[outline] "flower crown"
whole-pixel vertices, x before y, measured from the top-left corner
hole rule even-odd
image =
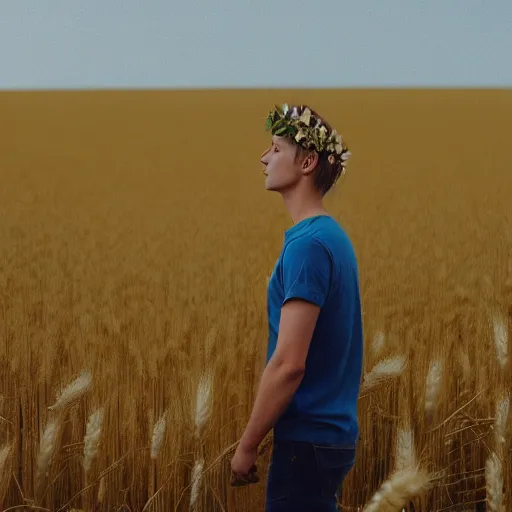
[[[307,150],[314,149],[318,152],[324,152],[329,153],[328,160],[332,166],[338,160],[342,167],[344,173],[347,160],[352,155],[335,129],[330,131],[321,118],[313,114],[309,108],[304,106],[294,106],[291,110],[287,104],[283,104],[282,107],[275,106],[268,114],[265,127],[267,131],[271,131],[272,135],[275,135],[293,138],[300,146]]]

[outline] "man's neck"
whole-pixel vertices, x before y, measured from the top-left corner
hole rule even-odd
[[[295,190],[282,195],[286,207],[295,225],[305,219],[318,215],[329,215],[323,204],[322,198],[318,195],[304,194],[306,193],[300,194],[299,190]]]

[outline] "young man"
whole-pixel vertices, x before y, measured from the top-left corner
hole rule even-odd
[[[262,156],[267,190],[279,191],[294,223],[285,233],[284,246],[271,276],[268,288],[269,343],[267,361],[250,419],[231,463],[233,486],[257,481],[256,464],[258,447],[269,431],[273,429],[274,444],[267,485],[266,512],[336,512],[343,480],[354,464],[358,431],[357,405],[362,367],[363,331],[356,258],[351,242],[339,224],[328,214],[323,205],[323,198],[344,171],[350,153],[338,133],[307,106],[284,106],[272,109],[267,120],[267,128],[272,134],[272,145]]]

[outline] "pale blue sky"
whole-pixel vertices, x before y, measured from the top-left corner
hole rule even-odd
[[[293,0],[166,0],[0,0],[0,88],[180,88],[225,87],[373,87],[393,86],[450,87],[512,87],[512,0],[429,0],[315,1]]]

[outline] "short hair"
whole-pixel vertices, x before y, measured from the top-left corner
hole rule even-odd
[[[318,154],[318,160],[317,165],[314,171],[314,187],[324,196],[328,193],[337,182],[343,173],[344,168],[343,163],[340,159],[336,158],[332,164],[329,160],[329,152],[321,150]],[[296,145],[296,149],[295,162],[315,150],[304,148],[292,138],[292,142]],[[302,105],[301,108],[308,108],[314,116],[321,119],[323,124],[325,125],[329,132],[333,131],[331,125],[320,115],[313,109],[306,105]],[[290,110],[294,107],[290,105]]]

